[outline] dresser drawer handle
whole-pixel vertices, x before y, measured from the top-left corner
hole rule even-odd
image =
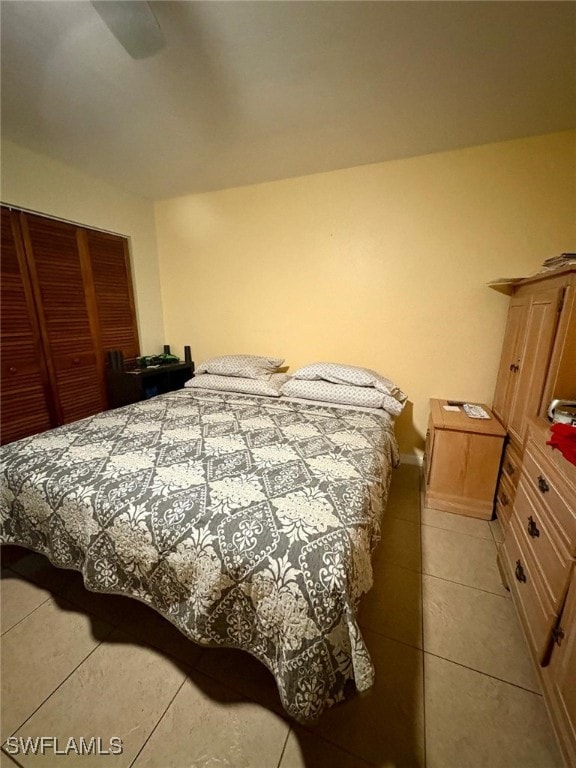
[[[12,366],[12,367],[9,368],[9,373],[13,375],[15,375],[17,372],[17,368]]]
[[[527,578],[520,560],[517,560],[515,571],[515,575],[517,580],[524,583],[527,581]]]
[[[547,482],[543,476],[539,475],[537,479],[538,485],[539,488],[542,493],[545,493],[549,491],[549,486]]]
[[[513,464],[509,461],[508,461],[506,465],[506,471],[509,476],[512,476],[515,472],[516,470]]]
[[[530,536],[533,538],[539,537],[540,533],[536,523],[531,516],[529,516],[527,529]]]
[[[79,365],[81,361],[79,357],[74,357],[72,361],[74,365]]]

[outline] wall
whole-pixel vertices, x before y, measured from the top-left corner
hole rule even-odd
[[[373,367],[397,382],[408,394],[411,402],[399,419],[397,431],[402,453],[421,453],[430,397],[449,397],[491,403],[507,310],[507,298],[487,288],[487,281],[504,276],[521,276],[537,270],[544,258],[576,248],[576,132],[563,133],[514,141],[157,202],[156,217],[166,335],[177,347],[191,343],[196,362],[219,353],[243,353],[283,355],[291,368],[316,360],[331,360]]]
[[[133,278],[142,353],[160,352],[165,341],[159,279],[159,275],[153,205],[150,201],[127,194],[103,182],[80,173],[73,169],[7,141],[2,141],[2,175],[1,196],[2,202],[93,227],[124,235],[130,238]]]

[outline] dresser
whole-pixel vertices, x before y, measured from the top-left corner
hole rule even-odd
[[[509,297],[509,309],[492,409],[507,431],[507,441],[499,476],[495,510],[504,530],[508,527],[519,481],[527,433],[527,419],[536,416],[545,417],[548,405],[553,398],[576,400],[576,268],[568,267],[563,269],[541,273],[524,279],[494,283],[489,286]]]
[[[568,766],[576,767],[576,467],[546,444],[550,436],[550,425],[540,418],[526,419],[523,459],[505,532],[505,537],[498,558],[504,580],[511,592],[540,680],[544,695],[565,761]]]

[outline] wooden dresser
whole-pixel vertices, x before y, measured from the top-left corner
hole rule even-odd
[[[550,424],[540,419],[528,419],[526,427],[526,444],[513,505],[506,529],[505,540],[499,554],[499,563],[505,582],[510,589],[540,678],[544,694],[563,755],[568,766],[576,766],[576,467],[545,443],[550,438]]]
[[[576,768],[576,470],[558,451],[546,445],[551,430],[545,416],[551,399],[576,400],[576,268],[572,266],[505,283],[495,283],[490,286],[510,297],[509,311],[492,409],[507,430],[506,446],[500,470],[495,507],[505,537],[498,558],[505,583],[509,586],[537,669],[548,708],[566,764]]]
[[[496,514],[505,530],[509,522],[520,475],[526,438],[527,418],[538,416],[545,418],[549,402],[554,398],[576,401],[576,267],[568,267],[560,270],[545,272],[525,279],[491,284],[492,288],[510,297],[509,311],[492,409],[507,431],[507,442],[501,468],[496,500]]]

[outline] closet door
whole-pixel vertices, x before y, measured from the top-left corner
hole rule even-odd
[[[1,442],[6,443],[43,431],[56,425],[56,415],[51,405],[50,385],[38,322],[18,225],[17,214],[2,206],[1,213],[1,232],[2,248],[1,271],[1,341],[2,353],[1,376]]]
[[[107,351],[116,350],[122,351],[127,362],[133,362],[140,354],[127,239],[119,236],[92,230],[83,230],[82,237],[83,243],[87,249],[93,284],[94,298],[99,327],[101,349],[104,356]]]
[[[90,266],[85,254],[81,253],[79,228],[71,224],[22,213],[20,220],[44,346],[53,390],[58,423],[68,423],[102,411],[106,406],[103,370],[100,358],[97,320],[90,308],[93,300],[85,287],[91,285]]]

